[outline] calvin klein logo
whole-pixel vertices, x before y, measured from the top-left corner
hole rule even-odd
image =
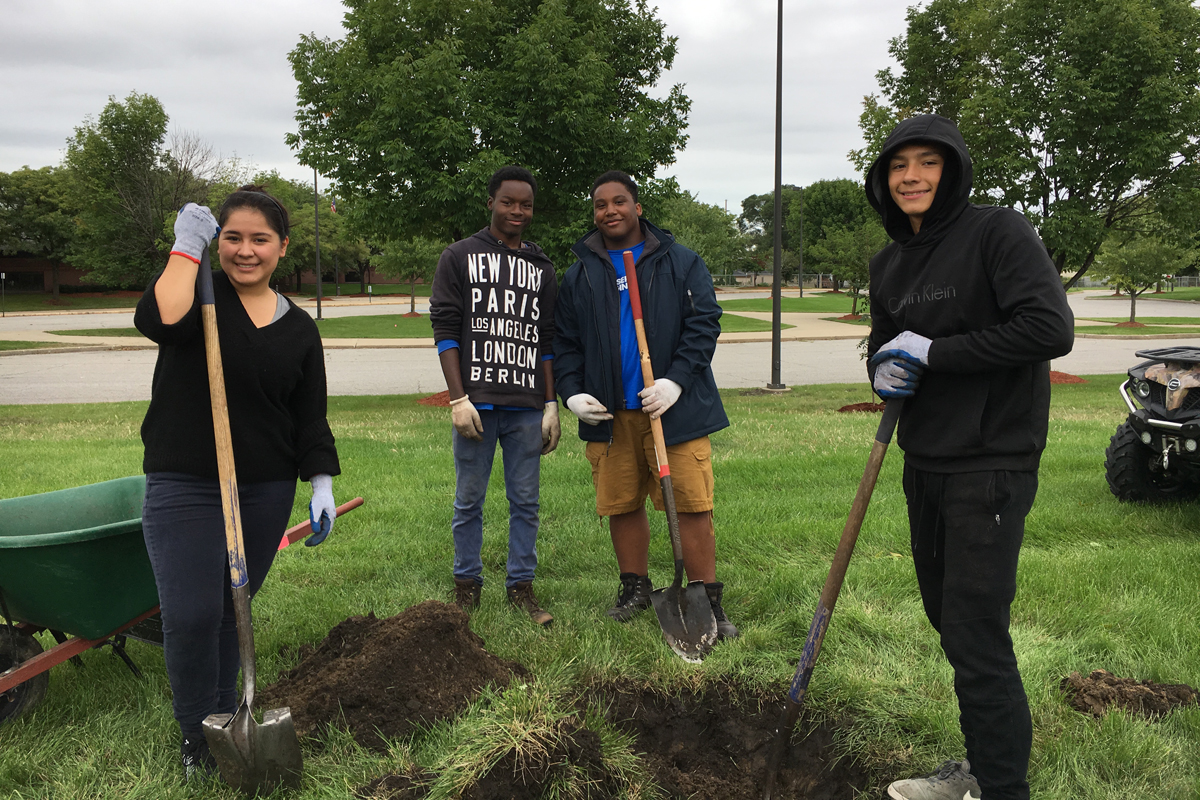
[[[931,283],[926,285],[918,290],[902,297],[889,297],[888,302],[889,313],[897,313],[905,306],[948,299],[956,296],[956,290],[953,285],[937,286]]]

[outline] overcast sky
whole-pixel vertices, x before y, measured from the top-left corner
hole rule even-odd
[[[57,164],[73,128],[102,109],[110,95],[122,99],[132,91],[156,95],[170,115],[172,128],[195,132],[224,155],[235,155],[292,178],[311,181],[311,171],[298,164],[283,138],[294,129],[295,87],[286,56],[303,32],[340,39],[343,8],[336,0],[0,0],[4,22],[0,28],[0,171]],[[660,88],[683,82],[692,101],[687,146],[665,171],[704,201],[738,210],[744,197],[771,190],[773,183],[776,1],[772,0],[658,0],[659,15],[679,41],[677,62]],[[845,154],[862,144],[857,125],[863,95],[876,91],[875,72],[890,64],[886,44],[904,29],[905,0],[785,0],[783,179],[801,185],[822,178],[857,177]]]

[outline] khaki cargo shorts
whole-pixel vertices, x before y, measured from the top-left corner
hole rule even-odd
[[[607,516],[631,512],[643,507],[646,497],[651,496],[655,509],[664,510],[649,416],[640,410],[617,410],[613,417],[613,442],[588,442],[586,448],[586,456],[591,465],[596,494],[596,507],[598,515]],[[709,436],[705,436],[666,447],[677,510],[681,513],[699,513],[713,510],[714,484]]]

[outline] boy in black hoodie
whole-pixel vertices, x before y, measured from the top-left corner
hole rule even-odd
[[[1057,271],[1031,224],[1015,210],[969,204],[973,166],[956,124],[938,115],[921,115],[900,122],[867,175],[866,193],[894,241],[870,261],[871,327],[868,369],[875,389],[884,399],[904,398],[897,439],[905,454],[903,484],[908,504],[913,555],[924,607],[954,671],[967,759],[947,762],[929,776],[892,783],[887,793],[896,800],[1028,800],[1027,770],[1032,737],[1031,720],[1009,633],[1009,616],[1025,519],[1035,499],[1039,459],[1046,442],[1050,393],[1048,361],[1071,351],[1074,322]]]
[[[489,180],[487,206],[491,214],[491,226],[447,247],[438,263],[431,292],[430,316],[451,402],[456,485],[453,522],[455,602],[466,611],[479,606],[482,583],[482,510],[497,443],[503,451],[506,492],[510,509],[509,550],[506,581],[508,600],[546,627],[553,617],[540,606],[531,587],[537,560],[535,544],[539,526],[540,457],[554,450],[561,435],[552,370],[556,276],[554,266],[537,245],[520,238],[533,216],[536,181],[527,169],[505,166]]]

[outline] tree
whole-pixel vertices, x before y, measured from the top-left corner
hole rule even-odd
[[[705,261],[710,271],[719,274],[730,272],[743,266],[747,260],[746,245],[743,236],[736,225],[736,218],[718,206],[701,203],[690,193],[685,192],[667,201],[661,215],[657,221],[660,226],[670,231],[679,243],[698,253]]]
[[[648,93],[674,61],[676,42],[644,0],[438,0],[347,0],[346,36],[338,42],[305,35],[289,56],[298,86],[297,133],[287,137],[302,161],[335,179],[340,191],[353,200],[356,227],[374,241],[402,241],[418,235],[439,239],[460,239],[487,225],[486,182],[498,167],[516,163],[530,168],[540,181],[531,235],[559,265],[570,260],[571,235],[579,231],[580,211],[596,174],[617,167],[644,181],[660,166],[672,163],[683,143],[689,101],[678,84],[658,98]]]
[[[1085,275],[1111,230],[1139,226],[1144,200],[1200,185],[1200,10],[1189,0],[934,0],[909,9],[906,34],[891,41],[890,52],[901,65],[898,75],[887,68],[876,75],[887,104],[868,96],[860,122],[868,146],[850,154],[861,171],[869,166],[895,122],[914,113],[935,112],[957,121],[975,164],[975,198],[1020,209],[1034,222],[1060,272],[1074,272],[1068,287]]]
[[[1136,305],[1137,297],[1167,277],[1178,273],[1196,261],[1197,251],[1182,246],[1168,234],[1158,233],[1148,233],[1125,238],[1114,236],[1105,245],[1098,257],[1095,270],[1098,276],[1107,279],[1108,283],[1118,290],[1127,292],[1130,298],[1130,313],[1129,324],[1136,325]]]
[[[62,262],[66,259],[74,240],[75,226],[69,195],[69,176],[61,169],[46,167],[36,170],[24,167],[11,173],[0,173],[0,252],[23,253],[50,261],[52,274],[52,295],[54,302],[59,300],[59,270]]]
[[[890,242],[890,238],[877,218],[869,217],[852,227],[837,225],[823,228],[823,236],[806,250],[811,263],[820,270],[833,273],[835,280],[848,282],[850,289],[852,306],[850,312],[851,316],[857,316],[862,290],[869,286],[869,263],[871,258]]]
[[[439,258],[448,242],[418,236],[404,241],[383,243],[379,249],[379,255],[373,256],[372,263],[378,270],[386,275],[408,280],[410,284],[410,315],[416,315],[415,306],[415,283],[417,279],[425,280],[432,279]]]
[[[207,196],[209,181],[219,172],[220,162],[209,147],[192,134],[178,133],[167,139],[168,115],[155,97],[134,92],[123,103],[111,98],[97,119],[87,119],[68,141],[64,163],[73,178],[72,195],[79,209],[77,234],[71,255],[73,261],[88,272],[86,280],[112,285],[142,287],[165,263],[173,238],[170,226],[178,209],[188,201],[197,201]]]

